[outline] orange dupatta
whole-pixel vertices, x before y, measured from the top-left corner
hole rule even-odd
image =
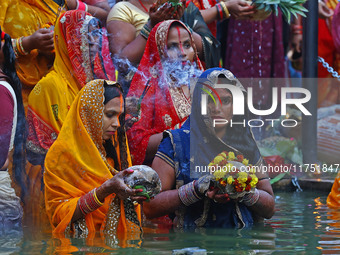
[[[88,27],[91,20],[96,19],[86,12],[74,10],[75,11],[68,11],[61,15],[56,23],[54,37],[56,55],[54,65],[54,69],[43,78],[35,87],[29,97],[27,116],[29,127],[29,133],[27,145],[28,150],[41,155],[45,155],[47,151],[57,137],[72,103],[80,89],[88,82],[96,78],[115,80],[113,63],[112,63],[106,43],[103,43],[104,48],[96,55],[105,55],[104,62],[106,65],[100,66],[95,58],[92,69],[91,63]],[[105,68],[113,71],[113,76],[110,76]],[[105,33],[102,38],[104,42],[108,42]],[[28,155],[28,161],[37,164],[32,161]]]
[[[107,180],[113,177],[117,171],[113,168],[107,160],[102,138],[103,113],[104,109],[104,80],[95,80],[88,83],[78,94],[70,110],[58,137],[46,155],[44,179],[45,187],[45,198],[46,210],[53,228],[53,233],[57,234],[69,231],[70,223],[80,197],[99,186]],[[114,194],[105,198],[103,206],[85,216],[85,220],[79,220],[75,223],[83,230],[87,229],[89,233],[99,231],[109,234],[116,235],[121,238],[126,238],[127,233],[140,234],[140,206],[135,207],[129,200],[120,201]],[[114,167],[122,170],[132,165],[124,131],[121,127],[116,136],[111,138],[116,149],[120,165]],[[116,83],[106,82],[111,85],[120,86]]]

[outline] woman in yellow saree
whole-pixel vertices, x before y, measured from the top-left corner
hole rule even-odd
[[[26,198],[25,213],[24,217],[27,224],[32,224],[33,228],[49,226],[45,213],[43,194],[42,173],[42,168],[47,151],[50,147],[57,137],[72,103],[80,89],[88,82],[96,78],[111,80],[115,80],[115,72],[108,48],[108,41],[104,29],[99,26],[98,20],[86,12],[74,10],[63,13],[58,19],[55,25],[54,42],[55,40],[55,60],[53,69],[41,80],[38,83],[32,91],[29,97],[29,103],[27,113],[27,119],[29,130],[27,145],[27,160],[35,166],[26,168],[28,179],[28,193]],[[46,219],[45,223],[42,219]]]
[[[45,75],[53,65],[54,55],[51,51],[53,48],[53,32],[48,29],[44,29],[44,27],[48,27],[56,22],[59,12],[59,5],[54,0],[0,0],[0,24],[3,30],[13,38],[14,38],[13,44],[16,51],[16,45],[20,45],[14,40],[23,39],[21,43],[25,48],[24,52],[18,51],[22,54],[17,54],[16,58],[17,62],[16,68],[18,76],[23,85],[23,99],[26,110],[28,95],[37,82]],[[28,44],[28,37],[31,36],[32,41]],[[32,37],[33,33],[36,37]]]
[[[56,55],[53,68],[35,87],[29,96],[27,116],[29,127],[29,135],[27,144],[28,150],[28,159],[33,165],[42,164],[47,151],[57,137],[72,103],[78,92],[88,82],[97,78],[111,80],[115,80],[114,67],[108,49],[108,41],[106,35],[105,30],[100,27],[98,20],[86,12],[76,10],[74,11],[68,11],[61,15],[56,24],[54,36]]]
[[[64,123],[63,127],[57,139],[46,155],[44,177],[46,210],[53,228],[53,234],[70,232],[82,236],[99,231],[104,234],[115,235],[120,239],[126,237],[128,232],[138,237],[141,233],[140,218],[140,205],[135,206],[129,198],[141,202],[146,198],[135,196],[141,190],[131,189],[124,184],[123,176],[130,174],[132,170],[123,170],[132,165],[124,129],[121,124],[124,119],[124,105],[121,88],[117,83],[101,80],[95,80],[90,82],[80,91],[73,104]]]

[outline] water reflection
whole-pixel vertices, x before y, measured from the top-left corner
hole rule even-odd
[[[0,253],[11,254],[23,253],[28,254],[46,254],[91,253],[99,254],[103,253],[114,254],[171,254],[172,250],[190,247],[198,247],[214,254],[316,254],[340,254],[340,211],[330,211],[325,204],[328,193],[312,192],[305,191],[292,193],[276,193],[276,212],[273,218],[257,224],[250,229],[199,229],[188,231],[169,230],[167,227],[157,228],[155,224],[149,224],[148,233],[144,234],[142,242],[138,240],[129,241],[131,246],[141,248],[121,248],[109,247],[106,240],[100,237],[83,239],[57,238],[44,234],[32,235],[25,228],[23,237],[0,239]]]

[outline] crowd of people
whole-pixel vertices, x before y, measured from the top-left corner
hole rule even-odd
[[[215,87],[221,82],[237,87],[247,94],[244,88],[255,84],[241,84],[236,77],[258,78],[285,77],[284,23],[281,16],[272,14],[263,21],[251,21],[256,8],[242,0],[217,1],[213,0],[182,0],[170,2],[158,0],[129,0],[112,4],[105,0],[5,0],[0,3],[1,42],[0,47],[0,188],[0,231],[6,232],[16,227],[20,230],[22,221],[42,231],[85,236],[98,232],[122,239],[135,239],[143,232],[142,217],[151,218],[169,216],[176,228],[211,227],[248,227],[258,220],[274,215],[274,195],[267,174],[257,171],[258,182],[255,189],[240,199],[232,198],[211,186],[211,176],[207,174],[192,176],[192,165],[208,165],[221,151],[229,151],[246,158],[259,169],[265,164],[258,149],[251,128],[232,127],[228,124],[211,127],[208,119],[219,118],[238,121],[238,116],[232,115],[233,101],[231,91]],[[123,179],[134,171],[128,167],[142,164],[150,165],[159,175],[162,185],[162,192],[149,202],[139,193],[144,190],[127,186]],[[201,115],[201,96],[204,84],[219,94],[219,102],[208,102],[208,115]],[[267,97],[271,88],[269,83],[255,88],[257,106],[265,108],[270,104]],[[217,22],[229,22],[222,44],[218,39],[222,32],[217,29]]]

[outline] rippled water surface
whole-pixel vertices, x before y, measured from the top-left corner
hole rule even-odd
[[[91,245],[83,239],[67,239],[63,240],[52,238],[50,236],[32,232],[26,229],[23,236],[1,238],[0,243],[0,254],[46,254],[59,253],[64,254],[71,252],[78,254],[83,254],[88,252],[95,253],[126,254],[171,254],[172,250],[190,247],[199,247],[207,250],[208,254],[340,254],[340,213],[330,211],[325,205],[328,193],[305,191],[285,193],[276,192],[276,212],[273,218],[255,226],[250,229],[202,229],[190,232],[166,231],[159,231],[164,233],[145,234],[141,244],[141,248],[110,249],[95,242]]]

